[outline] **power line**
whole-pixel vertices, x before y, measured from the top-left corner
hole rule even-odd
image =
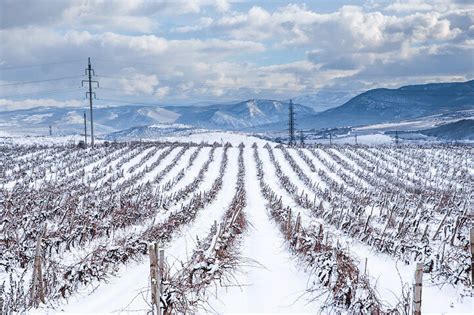
[[[0,98],[10,98],[27,96],[38,95],[43,95],[60,93],[76,91],[82,90],[82,88],[67,88],[65,89],[57,89],[53,90],[41,91],[36,92],[19,94],[3,96],[0,96]]]
[[[82,61],[81,59],[78,59],[74,60],[70,60],[55,62],[38,64],[19,66],[2,67],[1,66],[0,71],[7,70],[19,69],[26,68],[39,67],[44,66],[55,65],[59,64],[72,63]]]
[[[83,77],[81,76],[79,76],[75,75],[77,76],[72,76],[56,78],[47,79],[43,80],[27,81],[19,82],[4,84],[0,84],[0,87],[8,86],[12,86],[26,84],[42,83],[43,82],[57,81],[75,78],[79,77]]]

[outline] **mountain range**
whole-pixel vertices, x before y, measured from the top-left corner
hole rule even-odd
[[[396,89],[373,89],[353,97],[342,105],[318,112],[316,108],[318,104],[311,104],[311,99],[317,102],[318,97],[327,100],[331,99],[328,94],[322,95],[304,96],[295,99],[294,104],[297,129],[318,130],[326,128],[347,127],[390,123],[436,115],[446,115],[459,112],[466,112],[472,114],[474,107],[474,80],[465,82],[428,84],[406,86]],[[264,100],[255,99],[231,104],[217,104],[205,106],[144,106],[130,105],[115,107],[102,107],[94,109],[94,125],[96,134],[108,134],[130,129],[132,133],[149,134],[143,127],[153,125],[155,131],[159,129],[163,131],[202,129],[244,131],[251,132],[269,132],[282,131],[287,128],[288,114],[288,101]],[[36,135],[46,135],[51,124],[54,134],[64,135],[84,133],[83,113],[89,114],[87,108],[36,107],[36,108],[8,111],[0,111],[0,130],[7,134]],[[349,98],[347,93],[337,92],[333,100]],[[302,99],[306,105],[298,104]]]
[[[441,83],[421,85],[414,85],[401,87],[397,89],[387,89],[385,88],[370,90],[355,97],[342,105],[305,118],[300,121],[300,127],[305,128],[319,128],[353,126],[372,124],[403,120],[432,115],[471,109],[474,109],[474,80],[460,83]]]

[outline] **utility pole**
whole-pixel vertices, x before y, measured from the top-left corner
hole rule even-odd
[[[397,147],[399,143],[399,140],[398,131],[395,131],[395,143]]]
[[[52,127],[53,126],[49,125],[49,135],[52,136]]]
[[[289,109],[289,146],[291,146],[295,144],[295,131],[294,114],[294,110],[292,100],[290,100]]]
[[[332,134],[333,133],[329,132],[329,142],[331,146],[332,144]]]
[[[85,110],[83,114],[84,120],[84,138],[85,136],[84,140],[85,138],[84,142],[86,149],[87,147],[87,128],[86,117],[86,113]]]
[[[88,82],[88,86],[89,90],[90,91],[86,92],[86,98],[88,95],[89,99],[90,109],[91,134],[91,146],[94,147],[94,138],[93,119],[92,95],[94,95],[94,99],[96,96],[95,92],[92,92],[92,82],[97,83],[97,87],[99,87],[99,82],[97,81],[93,81],[91,78],[93,74],[95,77],[95,73],[91,66],[90,56],[88,59],[88,66],[85,71],[86,75],[88,76],[88,80],[82,80],[82,86],[84,86],[84,82]]]
[[[304,136],[303,131],[304,130],[300,129],[300,144],[303,148],[304,146]]]

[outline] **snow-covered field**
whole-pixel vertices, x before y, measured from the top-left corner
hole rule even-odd
[[[422,313],[473,313],[469,234],[472,206],[473,148],[469,146],[375,146],[339,144],[289,148],[242,134],[214,132],[180,137],[167,137],[155,142],[100,143],[93,150],[67,145],[78,139],[57,138],[52,145],[44,146],[46,139],[6,138],[0,141],[0,306],[1,314],[22,312],[58,314],[64,313],[145,314],[151,310],[149,244],[156,242],[165,254],[161,307],[173,315],[185,312],[230,314],[241,313],[359,313],[386,312],[411,313],[413,280],[417,261],[423,263]],[[45,300],[40,302],[41,288],[33,277],[35,253],[39,253]],[[38,301],[38,307],[32,308],[31,301]]]

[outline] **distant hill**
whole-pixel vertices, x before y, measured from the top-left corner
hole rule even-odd
[[[353,98],[341,106],[324,111],[324,112],[302,118],[297,122],[300,128],[320,128],[353,126],[397,121],[405,119],[410,119],[424,116],[474,108],[474,80],[460,83],[439,83],[433,84],[405,86],[397,89],[376,89],[365,92]]]
[[[289,103],[272,100],[265,100],[254,99],[234,104],[226,105],[213,105],[202,107],[187,106],[175,107],[166,107],[167,110],[179,113],[179,116],[175,122],[176,123],[192,125],[196,127],[212,129],[235,130],[242,130],[272,123],[286,121],[288,116],[288,109]],[[309,107],[294,103],[295,111],[303,115],[311,115],[316,113]]]
[[[392,123],[413,119],[422,120],[434,115],[454,115],[460,111],[468,112],[474,108],[474,81],[459,83],[445,83],[407,86],[396,89],[374,89],[356,96],[340,106],[318,113],[311,107],[294,102],[297,129],[313,129],[317,130],[326,128],[347,127]],[[116,107],[97,107],[94,112],[95,131],[96,135],[112,133],[123,130],[134,133],[149,132],[144,130],[128,130],[132,128],[159,124],[172,125],[180,124],[202,129],[260,132],[268,132],[283,131],[287,129],[288,111],[288,102],[272,100],[251,99],[243,102],[202,106],[151,106],[127,105]],[[58,135],[83,134],[83,113],[85,109],[89,120],[88,108],[77,108],[39,107],[28,109],[9,111],[0,111],[0,128],[4,134],[39,135],[47,135],[49,125],[53,126],[53,134]],[[333,97],[348,97],[343,92]],[[165,131],[153,130],[152,133],[157,135]],[[470,117],[463,114],[459,119]]]
[[[85,110],[88,121],[89,119],[89,112],[88,108],[74,108],[68,107],[64,108],[52,107],[39,107],[35,108],[10,111],[0,111],[0,128],[10,134],[33,135],[47,135],[51,124],[54,135],[67,135],[83,133],[84,128],[83,121],[83,114]],[[94,130],[97,135],[130,128],[130,127],[147,125],[159,123],[171,123],[180,115],[159,107],[145,106],[121,106],[119,107],[99,107],[94,109]],[[90,133],[89,124],[87,128]]]
[[[105,136],[105,139],[110,140],[125,140],[148,139],[157,139],[164,136],[185,136],[197,132],[198,130],[191,126],[176,124],[154,124],[154,125],[134,127],[128,129],[115,132],[109,134]]]
[[[446,124],[433,128],[422,130],[419,132],[425,135],[434,137],[446,140],[474,140],[474,119],[464,119],[456,122]]]
[[[94,127],[97,135],[111,133],[136,127],[158,124],[182,124],[200,128],[227,130],[241,130],[284,120],[286,121],[288,113],[288,103],[270,100],[248,100],[248,101],[231,104],[223,104],[204,106],[170,106],[166,107],[152,106],[139,106],[127,105],[115,107],[97,107],[94,111]],[[78,134],[83,133],[83,114],[85,110],[89,120],[89,108],[78,108],[38,107],[34,108],[10,111],[0,111],[0,128],[9,134],[36,135],[47,135],[50,124],[53,128],[53,134],[60,135]],[[299,113],[311,115],[315,113],[310,107],[295,104],[295,110]]]
[[[328,90],[322,89],[316,93],[303,95],[292,98],[294,103],[299,104],[310,107],[316,112],[321,112],[326,110],[332,108],[339,106],[345,103],[353,97],[357,95],[358,93],[351,91]]]

